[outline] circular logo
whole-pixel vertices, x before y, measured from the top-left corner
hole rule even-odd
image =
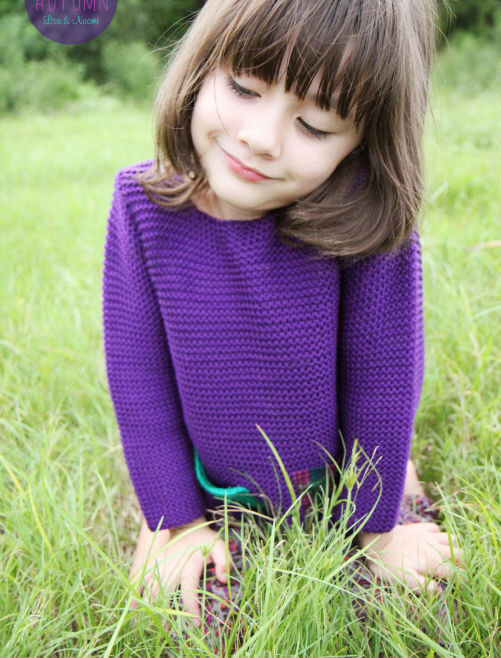
[[[104,32],[113,19],[117,5],[117,0],[25,0],[25,8],[31,22],[38,31],[45,37],[58,43],[75,45],[90,41]]]

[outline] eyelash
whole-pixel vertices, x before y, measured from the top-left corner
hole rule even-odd
[[[236,83],[234,79],[230,76],[228,76],[227,81],[228,87],[235,93],[239,96],[243,98],[250,98],[257,94],[243,87]],[[329,136],[330,133],[316,129],[308,124],[303,119],[299,118],[300,124],[309,136],[319,139],[323,139]]]

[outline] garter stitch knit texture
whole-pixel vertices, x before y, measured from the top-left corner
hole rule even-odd
[[[149,529],[179,526],[202,516],[214,502],[195,477],[194,447],[211,482],[220,487],[246,486],[252,494],[265,493],[278,512],[287,508],[292,501],[283,477],[257,425],[261,427],[277,449],[289,474],[329,463],[325,450],[338,460],[343,456],[342,433],[349,456],[355,436],[368,455],[375,457],[383,488],[379,493],[374,472],[352,491],[357,492],[354,520],[361,520],[376,506],[364,528],[367,532],[387,532],[396,524],[404,484],[414,419],[421,391],[424,361],[421,253],[417,232],[397,253],[372,256],[341,268],[337,258],[320,257],[312,247],[291,248],[280,240],[275,230],[276,215],[272,213],[251,221],[219,220],[193,207],[183,210],[168,210],[148,200],[134,174],[149,167],[151,160],[118,171],[107,229],[103,275],[103,325],[108,382],[130,475]]]

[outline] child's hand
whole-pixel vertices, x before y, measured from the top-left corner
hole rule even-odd
[[[379,534],[365,533],[359,533],[359,543],[363,548],[376,539],[372,546],[368,550],[368,565],[371,571],[379,578],[386,581],[403,580],[413,589],[426,587],[430,591],[439,591],[440,587],[437,581],[432,579],[427,583],[427,577],[446,579],[450,574],[451,563],[446,561],[453,559],[458,564],[462,563],[463,553],[458,547],[457,541],[454,535],[449,536],[453,550],[452,555],[448,534],[442,531],[436,523],[429,522],[395,526],[391,532]],[[371,553],[376,561],[370,559]]]
[[[138,587],[138,593],[146,596],[147,600],[152,601],[158,593],[161,586],[168,591],[174,591],[180,583],[185,612],[194,613],[193,624],[201,626],[200,608],[195,590],[198,589],[205,561],[214,562],[216,577],[222,582],[227,582],[224,540],[218,539],[219,533],[206,526],[198,527],[207,522],[204,516],[191,523],[172,530],[160,530],[154,541],[154,532],[150,531],[144,519],[142,524],[136,552],[128,578]],[[134,610],[139,603],[134,599],[129,606]],[[149,559],[144,570],[144,580],[140,580],[144,564]]]

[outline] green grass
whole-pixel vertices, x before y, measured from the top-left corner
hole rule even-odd
[[[0,424],[1,440],[0,657],[160,656],[167,638],[163,626],[169,610],[165,599],[127,613],[130,592],[126,578],[139,525],[139,509],[131,489],[106,384],[101,331],[100,290],[104,239],[114,173],[120,168],[151,156],[150,110],[107,99],[46,116],[25,114],[0,121],[2,269],[0,275]],[[427,367],[412,453],[428,491],[445,511],[445,527],[458,536],[466,557],[466,568],[450,583],[449,592],[463,602],[464,618],[456,625],[449,610],[443,623],[438,618],[439,602],[427,594],[419,605],[429,635],[422,635],[408,611],[419,603],[415,597],[390,596],[368,627],[360,626],[354,619],[341,560],[344,547],[340,531],[329,531],[320,521],[307,533],[271,524],[262,532],[251,521],[246,525],[252,566],[245,575],[248,591],[243,609],[249,630],[238,656],[435,656],[500,656],[501,566],[501,447],[501,269],[499,79],[501,61],[495,45],[460,46],[443,55],[435,72],[433,96],[434,122],[429,122],[426,141],[429,189],[421,230],[423,242]],[[213,655],[200,648],[198,653],[185,647],[181,655]],[[491,67],[480,81],[486,62]]]

